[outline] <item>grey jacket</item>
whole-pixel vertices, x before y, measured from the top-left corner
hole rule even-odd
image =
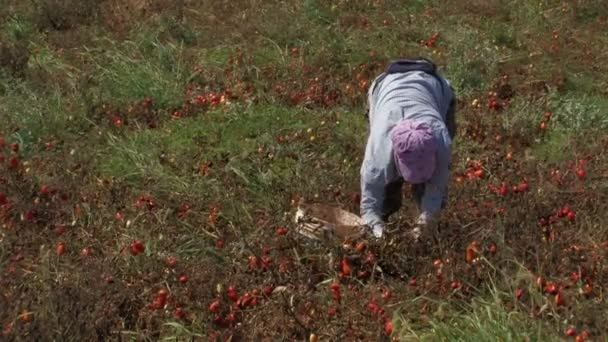
[[[376,78],[368,90],[369,126],[369,134],[363,162],[360,169],[361,181],[361,201],[360,206],[361,216],[368,226],[383,225],[391,214],[397,211],[401,205],[401,186],[403,182],[394,160],[392,146],[389,134],[391,129],[403,118],[424,120],[434,127],[437,137],[441,143],[437,155],[437,165],[432,177],[422,188],[419,206],[421,212],[417,222],[425,223],[439,213],[447,199],[447,189],[449,174],[449,165],[451,161],[451,146],[455,128],[453,122],[448,123],[448,116],[453,116],[455,97],[449,82],[441,76],[441,81],[431,75],[421,71],[413,71],[406,73],[387,74],[383,79]]]

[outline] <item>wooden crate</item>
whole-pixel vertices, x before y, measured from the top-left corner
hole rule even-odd
[[[342,243],[358,239],[364,234],[363,220],[357,215],[344,210],[338,207],[334,206],[317,203],[310,204],[306,203],[302,203],[298,205],[294,220],[297,225],[298,233],[310,239],[319,241],[335,243]]]

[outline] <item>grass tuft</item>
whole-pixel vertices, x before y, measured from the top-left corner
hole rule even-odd
[[[151,97],[160,108],[170,108],[180,104],[188,80],[191,75],[191,71],[180,58],[182,47],[171,44],[161,44],[158,40],[152,39],[137,41],[126,41],[119,44],[114,42],[100,42],[100,44],[109,43],[110,47],[104,53],[100,53],[95,49],[88,50],[88,55],[95,54],[96,63],[94,76],[98,83],[103,101],[115,103],[123,106]]]

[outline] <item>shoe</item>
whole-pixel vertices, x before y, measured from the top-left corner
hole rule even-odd
[[[378,225],[377,225],[373,227],[372,232],[373,236],[377,239],[382,239],[384,235],[384,229],[382,226]]]
[[[417,226],[410,230],[410,231],[408,235],[413,239],[415,243],[419,242],[421,238],[422,234],[422,231],[420,227],[418,226]]]

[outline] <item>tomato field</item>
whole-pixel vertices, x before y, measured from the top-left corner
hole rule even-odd
[[[0,19],[0,341],[94,340],[181,341],[601,341],[608,340],[608,155],[604,154],[608,145],[608,3],[602,0],[424,1],[369,0],[305,1],[238,0],[229,1],[91,0],[2,1]],[[293,217],[300,200],[334,205],[359,213],[359,172],[368,130],[365,114],[368,86],[391,60],[409,55],[432,58],[458,94],[457,126],[447,205],[436,231],[428,233],[424,243],[413,245],[403,234],[417,213],[408,187],[404,187],[404,206],[389,224],[386,242],[358,241],[338,247],[314,243],[297,233]]]

